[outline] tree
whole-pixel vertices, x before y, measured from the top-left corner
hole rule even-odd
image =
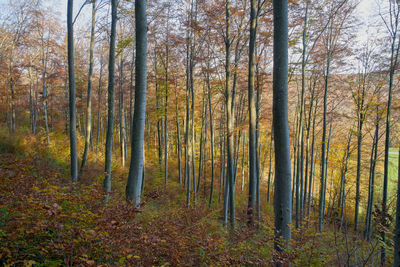
[[[137,207],[140,205],[140,201],[143,176],[143,160],[144,138],[144,133],[146,105],[147,73],[147,29],[146,6],[145,0],[137,0],[135,3],[135,11],[136,16],[135,20],[136,30],[136,58],[135,67],[136,71],[135,80],[135,97],[134,112],[132,125],[131,160],[126,189],[126,199],[133,202],[134,206]]]
[[[68,0],[67,13],[67,21],[68,43],[68,63],[69,85],[69,100],[70,138],[70,149],[71,171],[71,175],[73,182],[77,182],[78,178],[78,167],[77,148],[76,125],[76,98],[75,85],[74,62],[74,50],[73,27],[73,0]]]
[[[390,21],[384,21],[385,24],[390,35],[391,46],[391,50],[389,75],[388,96],[386,115],[386,125],[384,159],[384,175],[382,195],[382,214],[385,214],[387,210],[388,186],[389,153],[390,135],[390,123],[391,117],[392,99],[392,95],[394,79],[395,69],[397,65],[400,48],[400,40],[396,40],[399,38],[398,33],[400,9],[400,2],[398,1],[395,2],[389,1],[389,9]],[[382,245],[381,250],[381,264],[383,265],[386,260],[386,252],[385,247],[386,246]],[[386,239],[385,231],[381,231],[381,236],[382,242],[385,243]],[[382,20],[383,18],[381,14]]]
[[[235,187],[233,169],[233,126],[234,120],[231,107],[232,105],[232,93],[230,87],[230,78],[231,74],[230,61],[230,49],[231,45],[230,28],[230,5],[229,0],[226,0],[226,27],[224,39],[225,45],[225,53],[226,58],[225,65],[225,70],[226,74],[225,81],[225,89],[226,105],[225,107],[227,122],[227,177],[225,185],[227,189],[226,191],[225,189],[226,195],[224,199],[229,203],[230,219],[230,223],[233,228],[235,224],[235,208],[234,195]],[[227,208],[224,214],[224,221],[227,222]],[[227,207],[228,203],[223,206]]]
[[[105,169],[104,190],[106,194],[106,202],[108,201],[110,190],[111,192],[111,167],[112,145],[113,141],[114,119],[115,92],[115,54],[116,34],[117,12],[117,0],[111,0],[111,26],[110,39],[109,58],[108,73],[109,71],[108,84],[108,110],[107,131],[105,151]]]
[[[275,249],[279,252],[283,250],[280,241],[281,237],[286,242],[290,242],[291,234],[290,226],[291,220],[291,172],[290,149],[289,136],[288,113],[288,4],[287,0],[273,0],[274,29],[274,53],[273,60],[274,64],[273,71],[273,122],[275,153],[275,178],[274,201],[275,227]]]
[[[89,70],[88,77],[87,98],[87,102],[86,107],[87,105],[86,122],[86,129],[85,144],[84,153],[82,159],[81,168],[81,172],[84,168],[87,160],[88,152],[90,144],[92,128],[92,99],[91,95],[92,95],[93,71],[93,67],[94,59],[93,55],[94,51],[95,27],[96,17],[96,0],[92,0],[92,8],[91,31],[90,37],[89,60]]]
[[[394,262],[393,266],[400,266],[400,196],[399,198],[400,190],[400,168],[398,168],[398,173],[397,190],[397,194],[396,213],[396,218],[395,223],[396,223],[395,227],[394,246]],[[399,162],[398,160],[399,165],[397,166],[400,166],[400,148],[399,151]]]
[[[248,92],[248,98],[249,120],[249,198],[247,211],[249,224],[254,224],[254,216],[256,205],[257,177],[256,164],[257,159],[256,134],[256,109],[254,93],[255,67],[255,53],[256,33],[257,29],[258,9],[259,1],[255,0],[251,0],[250,17],[250,27],[249,50],[249,57]]]

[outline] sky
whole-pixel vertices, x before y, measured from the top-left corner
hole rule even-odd
[[[371,17],[376,17],[377,9],[377,5],[376,0],[361,0],[355,12],[359,14],[364,25],[371,21]],[[58,11],[63,18],[66,18],[66,14],[67,0],[43,0],[43,4],[46,6],[50,6],[54,8],[54,10]],[[81,6],[86,0],[74,0],[74,14],[78,11]],[[88,13],[88,9],[86,6],[82,11],[83,12],[82,21]],[[0,5],[5,5],[11,0],[0,0]]]
[[[361,0],[355,11],[356,14],[360,14],[357,16],[360,20],[360,25],[357,29],[357,43],[364,43],[368,39],[368,35],[377,34],[383,31],[378,29],[367,26],[375,22],[375,24],[378,20],[380,25],[382,25],[378,13],[378,7],[377,0]],[[44,5],[52,7],[54,10],[59,12],[62,19],[62,23],[66,26],[66,18],[67,0],[42,0]],[[77,20],[76,25],[77,29],[84,29],[89,22],[90,14],[90,5],[86,5],[83,9],[80,15]],[[87,0],[74,0],[74,14],[76,14],[82,5]],[[4,6],[12,0],[0,0],[0,7]],[[2,7],[3,12],[7,9]]]

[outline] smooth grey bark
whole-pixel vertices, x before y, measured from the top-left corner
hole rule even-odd
[[[299,116],[298,107],[299,109],[299,105],[297,102],[296,109],[296,113],[295,111],[296,116],[294,116],[295,126],[293,132],[295,142],[293,142],[293,156],[294,154],[293,163],[292,183],[291,194],[291,208],[294,209],[295,191],[297,187],[296,188],[297,174],[297,168],[298,156],[297,158],[298,151],[297,153],[298,147],[298,132]]]
[[[343,156],[341,172],[340,191],[339,190],[338,205],[338,209],[341,209],[340,220],[339,231],[340,229],[341,231],[344,220],[345,208],[346,186],[346,176],[348,169],[348,163],[351,153],[350,149],[353,132],[352,128],[350,131],[349,135],[347,139],[347,144],[345,152]]]
[[[195,207],[197,203],[196,175],[195,158],[195,124],[194,126],[195,118],[194,114],[195,110],[195,106],[194,85],[194,74],[195,58],[196,36],[194,33],[194,26],[197,20],[197,12],[198,4],[197,0],[193,0],[191,6],[190,20],[191,28],[190,46],[189,69],[190,86],[191,102],[191,118],[190,122],[191,130],[191,156],[192,170],[193,192],[193,202]]]
[[[146,6],[146,0],[137,0],[135,3],[136,46],[136,63],[135,86],[135,96],[134,113],[132,126],[131,160],[128,181],[126,188],[126,197],[128,201],[132,201],[135,207],[140,206],[141,189],[143,184],[144,170],[143,166],[144,154],[144,133],[146,109],[147,70],[147,29]]]
[[[32,134],[36,134],[36,104],[34,101],[34,96],[36,92],[36,91],[33,85],[33,78],[32,71],[31,62],[30,60],[30,65],[28,69],[29,83],[29,102],[30,120],[31,132]]]
[[[256,109],[254,92],[255,86],[255,49],[258,13],[258,6],[257,0],[251,0],[250,17],[250,27],[249,50],[249,59],[248,82],[248,99],[249,121],[249,185],[248,208],[247,207],[248,222],[249,226],[254,224],[254,215],[256,206],[257,174],[256,164],[257,158],[256,135]]]
[[[356,186],[356,194],[354,228],[355,231],[358,231],[359,209],[360,199],[360,195],[361,163],[362,146],[363,136],[363,126],[366,116],[365,104],[366,90],[366,81],[368,73],[368,57],[365,58],[363,73],[361,75],[361,81],[362,85],[358,86],[358,91],[356,97],[356,101],[357,111],[356,109],[357,117],[357,163]]]
[[[296,228],[298,228],[301,222],[303,210],[303,194],[304,190],[303,186],[304,174],[304,125],[305,85],[305,81],[306,77],[305,75],[306,65],[307,37],[308,9],[309,5],[309,1],[307,0],[306,5],[302,38],[302,51],[301,74],[301,86],[300,109],[298,131],[298,137],[297,144],[299,148],[297,156],[297,162],[296,185]],[[300,182],[300,188],[298,187]]]
[[[235,203],[234,194],[235,190],[233,160],[233,152],[234,148],[233,139],[233,129],[234,119],[232,109],[232,92],[230,86],[231,71],[230,52],[231,47],[230,24],[230,4],[229,0],[226,0],[226,27],[224,39],[225,43],[225,70],[226,74],[225,85],[225,89],[226,105],[225,107],[227,124],[227,135],[226,139],[227,153],[227,176],[225,186],[225,199],[229,201],[230,223],[231,227],[235,227]],[[227,215],[227,208],[223,215],[226,223]]]
[[[207,102],[205,104],[205,115],[204,121],[205,119],[204,132],[204,137],[203,156],[204,160],[203,169],[203,175],[204,179],[203,186],[203,198],[206,199],[206,193],[207,175],[208,149],[208,137],[207,133],[208,129],[208,122],[207,117],[208,115]],[[205,90],[204,88],[204,99],[206,97]],[[205,99],[204,101],[208,101]]]
[[[246,158],[245,147],[246,136],[245,133],[243,137],[242,152],[242,176],[241,187],[241,191],[245,190],[244,189],[245,181],[245,156]]]
[[[326,60],[327,60],[326,64],[325,77],[324,87],[323,108],[323,131],[322,135],[321,154],[321,159],[320,182],[320,187],[319,210],[319,231],[322,232],[323,228],[325,209],[324,211],[325,201],[324,197],[326,189],[325,179],[326,157],[326,138],[327,106],[327,97],[329,85],[330,66],[331,60],[331,54],[329,48],[326,56],[327,56]]]
[[[101,116],[102,104],[102,80],[103,64],[104,64],[103,60],[103,56],[101,54],[100,61],[100,71],[99,75],[98,94],[98,105],[97,124],[97,131],[96,152],[99,146],[100,139],[102,115]]]
[[[9,77],[10,75],[9,83],[11,95],[11,98],[9,104],[11,111],[11,122],[10,120],[11,126],[11,133],[14,133],[16,128],[16,120],[15,101],[15,88],[13,76],[12,74],[13,70],[13,51],[14,49],[12,47],[11,52],[9,68]],[[8,112],[6,115],[6,122],[8,119]]]
[[[120,141],[120,150],[122,166],[125,167],[125,163],[127,156],[127,143],[126,132],[125,111],[125,105],[124,96],[123,83],[124,79],[123,72],[124,63],[123,59],[123,55],[121,52],[121,59],[119,69],[119,111]]]
[[[390,1],[390,15],[392,20],[391,23],[392,28],[390,34],[391,32],[391,55],[390,66],[388,96],[386,116],[386,128],[385,139],[384,162],[384,174],[382,196],[382,213],[385,214],[387,210],[387,202],[388,180],[389,156],[390,134],[391,107],[392,101],[393,82],[394,82],[395,69],[397,65],[399,52],[400,48],[400,41],[399,39],[396,48],[396,43],[399,20],[399,16],[400,12],[399,2],[394,3]],[[386,260],[386,252],[385,247],[383,244],[381,247],[381,264],[383,265]],[[386,244],[386,238],[385,233],[383,230],[381,233],[381,241]]]
[[[306,213],[306,209],[308,194],[309,180],[308,176],[309,170],[312,171],[309,167],[310,149],[310,144],[311,124],[312,118],[314,105],[317,106],[317,103],[314,104],[315,101],[315,87],[317,80],[316,78],[312,83],[311,78],[310,80],[310,85],[311,97],[309,105],[309,109],[306,127],[306,151],[305,160],[304,185],[303,206],[303,212],[302,210],[303,217],[307,214],[308,216],[308,205],[307,207],[307,211]]]
[[[330,145],[332,130],[332,122],[331,120],[329,127],[329,131],[327,145],[326,150],[325,167],[325,171],[323,177],[324,181],[325,189],[323,192],[322,199],[323,199],[322,204],[323,204],[322,209],[324,214],[325,213],[326,207],[326,191],[328,168],[329,157]]]
[[[169,86],[168,82],[169,82],[168,74],[169,68],[168,70],[169,64],[169,24],[170,6],[168,6],[167,16],[166,37],[166,42],[165,47],[166,53],[165,74],[165,111],[164,124],[165,122],[164,129],[164,171],[165,185],[167,185],[168,175],[168,102]]]
[[[44,117],[45,123],[46,139],[48,146],[50,143],[49,130],[49,126],[48,105],[48,94],[46,81],[47,67],[47,62],[49,49],[50,31],[49,32],[46,49],[44,46],[44,38],[43,34],[41,37],[42,47],[42,85],[43,103]]]
[[[110,44],[109,51],[108,80],[108,110],[107,129],[105,151],[105,168],[104,189],[106,196],[105,200],[108,201],[110,190],[111,192],[111,162],[113,142],[114,118],[115,94],[115,57],[116,35],[117,13],[117,0],[111,0],[111,21]]]
[[[366,216],[365,227],[365,231],[364,236],[366,240],[370,240],[372,236],[372,212],[374,200],[375,175],[378,152],[379,135],[380,119],[381,119],[379,111],[379,105],[377,105],[376,108],[375,135],[374,133],[371,155],[370,164],[370,173],[369,182],[368,199]]]
[[[206,107],[205,98],[205,93],[203,89],[202,112],[202,122],[200,140],[200,154],[198,168],[198,174],[197,185],[196,190],[198,194],[200,187],[201,184],[202,168],[204,168],[203,159],[204,159],[205,133],[206,121],[207,115],[206,111],[207,111]]]
[[[209,203],[209,207],[211,207],[212,203],[214,187],[214,170],[215,172],[214,165],[214,139],[213,118],[212,106],[211,95],[211,89],[209,72],[207,71],[206,77],[208,92],[208,105],[209,111],[210,131],[210,140],[211,160],[211,181],[210,192]],[[210,69],[209,65],[208,64],[208,69]]]
[[[398,168],[398,172],[397,191],[396,214],[395,217],[396,217],[395,222],[395,226],[394,245],[394,262],[393,266],[395,267],[400,266],[400,194],[400,168]],[[399,149],[399,153],[398,166],[400,166],[400,147]]]
[[[256,210],[257,220],[260,221],[261,219],[260,195],[260,166],[261,146],[259,141],[260,131],[260,125],[259,121],[260,119],[261,99],[261,95],[259,71],[259,62],[257,62],[256,67],[256,88],[257,92],[256,97],[256,141],[255,139],[256,147],[256,200]]]
[[[291,221],[291,172],[290,149],[289,135],[288,114],[288,4],[287,0],[273,0],[274,39],[273,46],[274,50],[273,63],[274,61],[273,72],[273,116],[275,152],[275,177],[274,204],[275,226],[275,240],[274,247],[279,252],[284,250],[285,244],[290,241],[291,235],[290,225]],[[281,241],[284,241],[283,245]]]
[[[135,60],[135,45],[133,45],[132,54],[132,58],[130,68],[130,75],[129,94],[129,121],[128,119],[129,125],[129,131],[128,138],[129,136],[129,141],[131,144],[131,138],[132,127],[133,113],[133,96],[134,86]]]
[[[157,117],[157,126],[158,156],[158,162],[161,168],[163,154],[162,151],[163,144],[162,137],[163,119],[162,117],[160,118],[158,114]],[[156,102],[156,114],[157,114],[161,113],[160,108],[161,110],[160,103],[160,98],[161,94],[157,75],[158,70],[157,65],[157,58],[155,54],[154,57],[154,70],[155,82]]]
[[[181,146],[180,129],[179,121],[178,108],[178,102],[177,89],[177,85],[175,88],[175,99],[176,97],[175,106],[176,127],[176,136],[177,140],[178,158],[178,172],[179,182],[181,185],[182,181],[182,169],[181,164],[182,150]]]
[[[226,164],[225,166],[226,158],[226,154],[225,143],[224,128],[223,121],[221,118],[220,123],[219,139],[220,145],[220,179],[219,196],[218,201],[220,202],[221,197],[222,189],[223,188],[226,174]],[[222,115],[224,112],[224,105],[221,105],[222,109],[221,107]]]
[[[309,181],[308,185],[309,185],[307,201],[308,205],[307,206],[307,215],[310,215],[311,207],[313,185],[313,181],[315,166],[314,160],[315,148],[315,135],[316,113],[318,106],[317,100],[314,107],[313,117],[312,128],[312,140],[311,149],[310,164],[310,168]]]
[[[73,0],[68,0],[67,11],[67,33],[68,55],[68,64],[69,86],[69,104],[70,136],[70,149],[71,171],[71,177],[74,183],[78,181],[78,167],[77,148],[76,125],[76,98],[75,85],[74,62],[74,51],[73,28],[73,24],[72,20],[73,14]]]
[[[270,141],[270,145],[269,166],[268,178],[267,187],[267,202],[270,202],[270,192],[272,172],[272,162],[273,154],[272,156],[273,150],[273,139],[274,141],[273,134],[273,126],[272,124],[271,131]]]
[[[90,38],[89,59],[89,66],[88,81],[87,96],[87,100],[86,107],[87,105],[86,122],[86,127],[85,146],[83,156],[82,155],[81,171],[83,170],[86,164],[91,139],[92,129],[92,91],[93,75],[94,51],[95,25],[96,17],[95,19],[96,13],[96,1],[92,0],[92,9],[91,32]]]
[[[190,66],[191,48],[190,50],[191,44],[191,34],[188,26],[186,33],[186,108],[185,131],[185,146],[184,144],[185,152],[185,172],[184,183],[187,188],[186,197],[186,204],[188,208],[190,205],[191,183],[191,169],[190,164],[191,160],[190,137],[189,139],[190,111]],[[192,9],[188,17],[188,21],[191,26],[191,17]],[[190,0],[188,0],[188,9],[191,9]]]

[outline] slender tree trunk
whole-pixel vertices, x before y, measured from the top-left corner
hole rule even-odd
[[[218,201],[220,202],[223,185],[223,184],[225,180],[226,173],[225,164],[226,155],[225,154],[225,138],[223,133],[224,131],[222,120],[220,122],[220,136],[219,140],[220,144],[220,169],[221,167],[220,176],[220,182],[219,193],[219,197]],[[222,108],[222,114],[224,113],[223,110],[223,105]]]
[[[108,108],[107,131],[106,137],[105,158],[105,169],[104,190],[106,194],[106,202],[108,201],[110,190],[111,192],[111,161],[113,142],[114,118],[115,92],[115,56],[116,34],[117,12],[117,0],[111,0],[111,28],[110,39],[109,58],[108,75],[109,73],[108,82]]]
[[[359,211],[360,195],[360,189],[361,167],[362,144],[363,136],[363,125],[365,117],[364,115],[365,109],[364,105],[365,99],[365,90],[366,76],[368,71],[367,67],[369,62],[364,62],[366,66],[362,75],[361,96],[359,91],[357,97],[357,121],[358,125],[357,130],[358,130],[357,147],[357,164],[356,187],[356,194],[355,217],[354,221],[355,223],[354,228],[357,233],[358,230]],[[360,87],[359,88],[360,91]]]
[[[325,201],[324,197],[326,189],[325,181],[324,176],[325,178],[326,158],[326,137],[327,105],[327,98],[329,82],[330,60],[330,54],[328,51],[327,56],[327,63],[325,77],[325,81],[323,105],[323,132],[322,136],[321,155],[321,160],[320,183],[320,188],[319,211],[319,230],[321,233],[323,229],[324,217],[324,212]]]
[[[330,144],[331,138],[332,122],[330,122],[330,125],[328,139],[326,152],[325,167],[325,171],[323,179],[324,179],[325,190],[323,192],[323,205],[322,208],[324,213],[326,209],[326,191],[328,167],[329,158]]]
[[[120,132],[120,147],[122,166],[125,167],[127,153],[126,145],[127,147],[126,133],[125,112],[125,104],[124,100],[123,81],[124,80],[123,73],[123,66],[124,64],[123,59],[123,55],[121,55],[121,59],[119,73],[119,110]]]
[[[134,78],[135,68],[134,70],[135,64],[135,47],[133,44],[132,55],[132,59],[130,67],[130,75],[129,94],[129,132],[128,136],[130,144],[131,144],[131,135],[132,129],[133,111],[133,104],[134,106],[133,100],[134,82]]]
[[[187,190],[186,197],[187,207],[191,206],[190,205],[190,201],[191,197],[190,198],[191,188],[191,170],[190,166],[191,162],[191,156],[189,132],[190,126],[189,128],[190,122],[190,68],[190,64],[191,49],[190,51],[191,43],[191,35],[189,26],[186,33],[186,54],[187,52],[186,59],[186,109],[185,132],[185,185],[187,186]],[[191,14],[188,15],[188,20],[191,26]],[[188,0],[188,9],[192,8],[191,7],[190,0]]]
[[[73,182],[78,182],[78,167],[77,148],[76,125],[76,100],[75,85],[74,62],[74,51],[73,28],[73,0],[68,0],[67,14],[68,50],[68,63],[69,85],[69,100],[70,138],[70,149],[71,171],[71,175]]]
[[[394,246],[394,262],[393,266],[400,266],[400,194],[400,168],[398,168],[398,172],[397,191],[396,214],[395,225]],[[398,166],[400,166],[400,147],[399,149]]]
[[[226,0],[226,20],[225,43],[225,53],[226,51],[225,68],[226,75],[225,84],[226,106],[225,108],[227,121],[227,144],[227,177],[225,186],[226,190],[225,189],[226,194],[230,194],[225,197],[229,202],[230,220],[231,227],[235,227],[235,202],[234,197],[235,187],[234,189],[233,156],[234,147],[233,140],[233,131],[234,119],[232,111],[232,94],[230,86],[231,71],[230,62],[231,36],[230,38],[230,1]]]
[[[249,192],[247,213],[248,217],[248,224],[253,226],[254,222],[254,216],[256,205],[257,175],[256,164],[257,158],[256,135],[256,109],[254,93],[255,85],[254,87],[255,73],[254,69],[255,67],[255,45],[256,41],[257,19],[257,0],[251,0],[250,19],[250,27],[249,50],[249,62],[248,85],[248,98],[249,120]]]
[[[181,161],[182,151],[181,145],[180,130],[179,120],[178,109],[178,101],[177,90],[175,90],[176,102],[175,110],[176,124],[177,131],[176,132],[177,139],[178,153],[178,168],[179,182],[181,185],[182,181]]]
[[[167,185],[168,175],[168,97],[169,91],[168,84],[169,80],[168,76],[169,58],[169,18],[170,6],[168,6],[167,20],[166,39],[166,43],[165,47],[166,53],[165,77],[165,113],[164,124],[165,122],[164,129],[164,169],[165,185]]]
[[[209,73],[207,71],[207,77],[208,97],[209,116],[210,124],[210,140],[211,160],[211,181],[210,192],[209,203],[209,207],[211,207],[213,197],[214,185],[214,138],[213,119],[212,105],[211,98],[211,89]],[[209,70],[209,65],[208,68]]]
[[[29,81],[29,105],[30,119],[31,133],[34,134],[35,134],[34,113],[35,113],[34,100],[33,98],[34,96],[33,80],[32,73],[31,61],[28,69]]]
[[[198,193],[200,189],[201,178],[202,168],[204,164],[203,165],[204,153],[204,144],[205,134],[204,134],[207,115],[206,110],[205,95],[203,91],[202,118],[201,134],[200,139],[200,156],[199,160],[198,173],[197,186],[196,188]]]
[[[134,118],[133,116],[132,129],[131,160],[129,174],[126,189],[126,197],[128,201],[132,201],[135,207],[140,206],[140,200],[143,184],[144,186],[144,132],[146,109],[147,70],[147,29],[146,6],[146,0],[135,0],[135,6],[136,46],[136,62],[135,91]]]
[[[49,43],[45,49],[44,39],[43,35],[41,38],[42,40],[42,84],[43,104],[44,118],[45,124],[46,136],[46,140],[48,145],[50,144],[49,129],[49,125],[48,106],[48,93],[46,81],[47,67],[48,52],[49,48]],[[49,39],[50,37],[50,32],[49,34]]]
[[[246,158],[245,147],[246,135],[244,134],[243,138],[242,155],[242,176],[241,187],[241,191],[245,190],[244,189],[245,183],[245,156]]]
[[[385,214],[387,210],[388,186],[388,173],[390,137],[390,129],[391,111],[392,95],[395,70],[397,64],[400,47],[400,40],[397,44],[397,48],[395,43],[397,38],[397,30],[399,19],[399,9],[396,14],[395,23],[395,30],[392,37],[391,52],[391,59],[389,79],[388,98],[387,106],[386,123],[385,145],[384,158],[384,176],[383,183],[382,210],[382,214]],[[386,260],[386,254],[385,247],[383,244],[381,247],[381,264],[383,265]],[[382,242],[385,243],[386,239],[385,232],[382,230],[381,235]],[[395,4],[398,5],[398,2]]]
[[[308,13],[309,1],[307,0],[306,3],[306,9],[305,11],[304,22],[302,40],[302,53],[301,76],[302,76],[301,83],[300,113],[299,118],[299,131],[298,142],[299,146],[298,157],[298,172],[296,177],[298,177],[300,181],[300,190],[299,199],[296,198],[296,229],[301,222],[303,215],[303,199],[304,189],[303,185],[304,175],[304,126],[305,90],[305,81],[306,77],[305,75],[307,60],[306,62],[307,42],[307,33]],[[295,189],[298,191],[299,189]]]
[[[92,0],[92,14],[91,29],[89,54],[89,72],[88,77],[87,100],[86,127],[85,146],[81,166],[81,171],[84,169],[87,159],[92,129],[92,88],[93,76],[94,46],[95,28],[96,2]]]
[[[257,75],[256,84],[256,88],[257,92],[256,97],[256,142],[255,140],[256,146],[256,178],[256,208],[257,220],[259,221],[261,220],[260,195],[260,164],[261,146],[259,142],[260,129],[260,125],[259,120],[260,120],[261,98],[261,92],[259,72],[259,63],[257,63],[256,66],[256,77]]]
[[[102,97],[102,80],[103,62],[103,58],[101,55],[100,62],[100,72],[99,76],[98,93],[98,105],[97,124],[97,133],[96,150],[98,149],[100,140],[101,126],[101,117],[102,117],[101,113],[102,101],[101,103]]]
[[[275,226],[275,248],[278,252],[282,251],[285,245],[280,242],[282,237],[285,242],[290,242],[291,230],[290,231],[291,216],[291,198],[290,194],[291,190],[291,169],[288,117],[288,4],[287,0],[273,0],[274,28],[274,47],[273,88],[273,118],[275,145],[275,179],[274,202]],[[277,266],[281,266],[278,262]]]
[[[272,124],[271,130],[270,147],[269,167],[268,177],[267,192],[267,202],[270,202],[270,192],[272,172],[272,160],[273,154],[272,156],[273,150],[273,126]]]
[[[195,108],[194,84],[194,74],[193,76],[194,68],[194,50],[195,42],[193,39],[191,50],[192,50],[190,60],[190,83],[191,105],[191,121],[190,119],[191,127],[191,152],[192,158],[191,156],[192,169],[193,191],[193,201],[195,207],[197,203],[196,175],[195,158],[195,118],[194,114]]]
[[[10,84],[11,100],[9,106],[10,104],[11,114],[11,133],[15,133],[16,123],[15,101],[15,93],[13,75],[12,77],[13,69],[13,50],[12,48],[10,59],[9,76],[10,74]]]
[[[367,212],[365,230],[365,239],[370,240],[372,236],[372,212],[374,200],[375,173],[377,158],[378,147],[379,139],[379,125],[380,121],[379,110],[379,106],[377,105],[376,111],[377,110],[375,126],[375,134],[373,140],[372,150],[371,154],[370,171],[369,188],[368,193],[368,199]]]

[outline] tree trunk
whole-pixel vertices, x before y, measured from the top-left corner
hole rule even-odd
[[[260,120],[261,98],[261,91],[259,83],[260,83],[259,70],[258,62],[256,65],[256,74],[257,78],[256,87],[257,92],[256,97],[256,141],[255,139],[256,147],[256,208],[257,220],[259,221],[261,220],[261,216],[260,211],[261,211],[260,202],[260,161],[261,145],[259,144],[260,126],[259,120]]]
[[[125,104],[124,100],[123,81],[124,80],[123,73],[123,64],[124,66],[123,58],[123,54],[121,54],[121,59],[119,73],[119,110],[120,132],[120,146],[121,158],[122,166],[125,167],[125,163],[127,154],[127,146],[126,133],[125,112]]]
[[[323,229],[324,215],[324,211],[325,201],[324,197],[326,189],[325,181],[324,176],[325,178],[326,158],[326,137],[327,105],[327,98],[329,81],[330,61],[330,54],[328,51],[327,56],[327,63],[325,76],[325,80],[323,106],[323,132],[322,136],[321,155],[321,160],[320,183],[320,187],[319,210],[319,230],[321,233]]]
[[[114,116],[115,94],[115,54],[116,34],[117,12],[117,0],[111,0],[111,29],[110,38],[109,59],[109,63],[108,70],[109,74],[108,83],[108,109],[107,132],[106,136],[105,159],[105,169],[104,190],[106,194],[106,202],[108,201],[110,190],[111,192],[111,161],[113,142]]]
[[[210,192],[209,203],[209,207],[211,207],[213,197],[214,185],[214,138],[213,119],[212,105],[211,98],[211,89],[209,73],[207,71],[207,77],[208,97],[209,114],[210,126],[210,140],[211,160],[211,181]],[[208,68],[209,70],[209,65]]]
[[[135,94],[134,115],[132,125],[131,161],[127,185],[126,188],[126,197],[128,201],[132,201],[135,207],[139,207],[144,175],[144,133],[146,105],[147,73],[147,29],[146,6],[145,0],[137,0],[135,3],[135,12],[136,16],[135,20],[136,32],[136,59]]]
[[[230,4],[229,0],[226,0],[226,21],[225,44],[225,53],[226,51],[225,68],[226,75],[225,84],[225,88],[226,104],[225,108],[227,121],[227,144],[227,177],[225,186],[226,190],[225,189],[226,194],[230,194],[225,197],[229,202],[230,220],[231,227],[235,227],[235,205],[234,194],[235,190],[234,186],[233,159],[233,152],[234,148],[233,139],[233,129],[234,119],[232,111],[232,94],[230,86],[231,69],[230,64],[230,50],[231,46],[230,27]]]
[[[168,84],[169,80],[168,76],[169,58],[169,18],[170,6],[168,6],[166,36],[166,43],[165,47],[166,53],[165,77],[165,113],[164,124],[165,122],[164,129],[164,169],[165,185],[167,185],[168,175],[168,97],[169,91]]]
[[[81,171],[84,169],[87,159],[92,129],[92,96],[91,98],[92,93],[93,71],[93,52],[94,48],[95,26],[95,20],[96,10],[95,1],[92,1],[92,16],[91,27],[89,61],[88,87],[87,90],[87,100],[86,129],[85,144],[84,153],[82,159],[81,167]]]
[[[67,17],[67,30],[68,34],[67,38],[68,46],[68,63],[69,85],[69,100],[70,138],[70,149],[71,171],[71,175],[73,182],[78,182],[78,167],[77,148],[76,125],[76,100],[75,85],[74,62],[74,51],[73,28],[73,0],[68,0]]]
[[[181,185],[182,181],[181,160],[182,152],[180,134],[179,116],[178,113],[178,102],[177,89],[175,90],[176,102],[175,111],[176,123],[176,127],[177,129],[176,134],[178,150],[178,172],[179,182]]]
[[[273,0],[274,27],[274,53],[273,60],[274,64],[273,71],[273,118],[275,146],[275,179],[274,202],[275,226],[275,249],[279,252],[283,250],[285,245],[280,241],[289,242],[291,234],[290,226],[291,222],[291,169],[288,117],[288,4],[287,0]]]
[[[384,177],[383,184],[382,209],[382,213],[385,214],[387,210],[387,202],[388,180],[389,156],[390,134],[391,107],[392,99],[393,83],[394,81],[395,69],[397,65],[399,51],[400,49],[400,42],[399,40],[396,48],[395,44],[397,37],[397,29],[398,23],[399,11],[397,11],[395,22],[395,31],[392,36],[390,69],[388,95],[387,109],[386,120],[385,148],[384,153]],[[383,265],[386,260],[386,254],[385,247],[383,244],[381,247],[381,264]],[[385,243],[386,241],[385,233],[386,232],[382,231],[381,236],[382,242]],[[398,3],[395,4],[398,5]]]
[[[269,167],[268,179],[267,190],[267,202],[270,202],[270,189],[271,185],[272,169],[272,160],[273,154],[272,156],[273,150],[273,126],[272,124],[271,130],[270,147]]]
[[[255,45],[256,41],[257,19],[257,13],[258,13],[256,0],[251,0],[250,21],[249,55],[249,62],[248,85],[248,98],[249,120],[249,185],[248,208],[247,207],[248,222],[249,226],[254,224],[254,216],[256,205],[257,175],[256,164],[257,158],[256,135],[256,109],[254,93],[255,67]]]
[[[100,61],[100,72],[99,76],[98,93],[98,102],[97,127],[97,139],[96,144],[97,142],[96,149],[96,150],[98,149],[100,140],[101,126],[101,111],[102,101],[101,103],[102,97],[102,80],[103,62],[103,56],[101,56]]]
[[[372,150],[371,154],[370,171],[369,188],[368,193],[368,200],[367,211],[365,231],[365,239],[370,240],[372,236],[372,212],[374,200],[375,173],[377,159],[378,153],[379,133],[380,119],[379,110],[379,106],[377,105],[376,109],[377,113],[376,115],[375,130],[375,134],[373,140]]]
[[[400,266],[400,194],[400,168],[398,168],[398,173],[397,190],[397,194],[396,213],[396,217],[395,221],[396,223],[395,227],[394,244],[394,262],[393,266]],[[400,147],[399,149],[398,167],[399,165],[400,167]]]

